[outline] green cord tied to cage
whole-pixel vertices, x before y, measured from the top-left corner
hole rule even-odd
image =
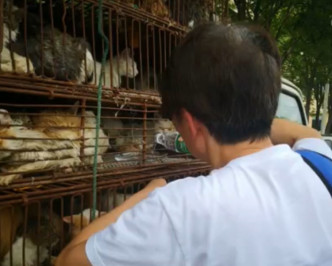
[[[95,218],[97,202],[97,188],[98,154],[99,132],[100,128],[101,108],[102,85],[105,64],[109,49],[109,41],[107,37],[104,33],[102,26],[103,12],[102,13],[103,5],[103,0],[98,0],[98,33],[102,38],[103,43],[105,48],[102,59],[101,68],[102,70],[99,76],[97,95],[97,103],[96,132],[95,147],[94,151],[93,172],[93,201],[91,213],[91,219],[94,220]]]

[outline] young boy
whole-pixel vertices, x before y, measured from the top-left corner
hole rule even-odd
[[[332,159],[332,152],[320,137],[319,133],[312,129],[274,118],[280,89],[280,58],[276,46],[267,33],[260,29],[241,26],[226,26],[210,24],[197,27],[189,33],[181,45],[174,51],[169,65],[163,76],[160,90],[163,101],[162,110],[165,117],[171,118],[193,155],[211,164],[214,170],[207,176],[179,180],[166,185],[163,180],[156,180],[117,209],[93,222],[60,255],[57,262],[58,266],[75,265],[145,265],[196,265],[254,266],[332,265],[332,199],[325,185],[313,171],[294,150],[302,149],[313,150]]]

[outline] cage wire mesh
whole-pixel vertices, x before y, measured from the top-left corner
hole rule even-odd
[[[162,133],[176,132],[172,122],[159,116],[161,100],[157,90],[159,77],[166,66],[171,52],[191,27],[206,21],[225,21],[228,1],[196,0],[151,0],[101,1],[85,0],[80,1],[70,0],[9,0],[0,2],[0,233],[0,265],[50,265],[62,249],[93,217],[110,210],[141,189],[152,179],[162,177],[170,181],[180,178],[204,174],[211,168],[187,154],[170,151],[155,142],[155,135]],[[98,96],[99,80],[102,91]],[[93,180],[99,180],[96,184],[92,190]],[[104,39],[100,33],[106,34]]]

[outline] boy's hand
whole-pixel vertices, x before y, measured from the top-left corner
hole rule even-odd
[[[146,187],[156,187],[154,188],[165,186],[167,184],[166,180],[162,178],[157,178],[159,179],[154,179],[148,183]]]

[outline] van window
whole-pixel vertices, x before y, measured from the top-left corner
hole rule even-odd
[[[294,96],[289,95],[282,92],[279,97],[279,102],[277,110],[276,117],[280,118],[284,118],[294,122],[296,122],[300,124],[303,124],[301,113],[301,110],[298,102]]]
[[[332,149],[332,140],[326,139],[325,140],[327,144],[328,144],[331,149]]]

